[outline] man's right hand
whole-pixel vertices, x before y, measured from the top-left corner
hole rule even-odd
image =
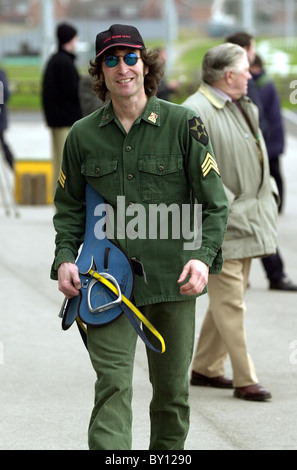
[[[78,268],[76,264],[68,262],[64,262],[59,266],[58,271],[58,281],[59,289],[65,296],[68,300],[75,296],[79,295],[79,290],[81,287],[81,281],[80,281]]]

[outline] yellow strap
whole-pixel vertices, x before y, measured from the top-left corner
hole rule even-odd
[[[76,320],[78,324],[81,328],[83,332],[87,335],[87,329],[85,325],[81,320],[78,315],[76,318]]]
[[[150,322],[143,315],[137,308],[137,307],[132,304],[129,299],[127,299],[123,294],[122,296],[122,300],[142,322],[158,339],[160,342],[162,346],[161,350],[161,354],[165,352],[165,343],[163,338]],[[90,270],[89,273],[94,278],[102,283],[115,293],[117,295],[118,295],[118,291],[116,287],[109,281],[102,276],[97,272]]]

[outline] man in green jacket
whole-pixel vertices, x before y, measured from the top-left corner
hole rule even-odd
[[[259,127],[258,109],[246,95],[248,82],[251,78],[246,50],[237,45],[226,43],[212,49],[205,55],[203,63],[203,82],[197,92],[186,100],[185,105],[199,112],[211,137],[215,153],[230,206],[227,231],[223,246],[224,267],[221,275],[209,276],[209,306],[199,339],[194,359],[191,383],[195,385],[210,385],[229,388],[235,387],[235,396],[247,400],[263,401],[270,398],[271,394],[259,384],[253,363],[247,351],[245,336],[244,321],[245,310],[244,297],[247,286],[252,258],[273,254],[276,249],[277,191],[276,184],[272,187],[267,152],[263,137]],[[233,370],[233,383],[224,377],[224,364],[228,352],[230,356]]]
[[[57,210],[54,220],[56,231],[56,251],[51,276],[59,281],[59,289],[69,298],[78,295],[81,285],[75,261],[79,247],[84,239],[85,223],[85,189],[87,184],[91,185],[115,211],[114,240],[126,253],[129,258],[138,260],[144,268],[147,283],[142,276],[135,279],[134,302],[165,339],[166,351],[163,355],[147,349],[148,363],[153,392],[153,397],[150,405],[151,427],[150,449],[183,449],[189,426],[188,374],[193,348],[196,297],[205,292],[209,272],[220,273],[222,266],[221,247],[226,229],[228,204],[209,138],[200,119],[189,109],[158,100],[155,96],[162,73],[156,52],[148,52],[137,29],[131,26],[113,25],[109,30],[99,33],[96,39],[96,59],[91,63],[90,72],[95,81],[95,90],[102,102],[110,92],[111,101],[104,107],[74,124],[65,144],[63,163],[55,200]],[[104,328],[88,327],[87,334],[89,355],[97,375],[94,407],[89,426],[89,449],[126,450],[131,448],[131,406],[133,365],[137,335],[124,315]],[[202,226],[201,243],[189,243],[187,231],[175,237],[169,229],[167,238],[162,237],[160,231],[165,222],[162,217],[156,231],[149,225],[150,217],[146,219],[147,227],[131,225],[131,215],[136,207],[141,207],[146,214],[157,205],[176,208],[175,217],[189,207],[191,228],[195,219],[194,206],[195,199],[202,205]],[[117,224],[117,220],[124,220],[124,234]],[[124,206],[118,204],[118,196],[124,197]]]

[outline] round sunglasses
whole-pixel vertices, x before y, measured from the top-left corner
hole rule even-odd
[[[128,65],[130,66],[134,66],[140,58],[134,53],[128,53],[124,56],[117,56],[111,55],[107,56],[104,58],[104,62],[106,65],[106,66],[111,68],[116,66],[119,62],[120,57],[123,57],[124,62]]]

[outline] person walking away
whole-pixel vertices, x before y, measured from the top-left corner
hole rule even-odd
[[[282,213],[284,188],[280,165],[280,159],[284,151],[285,143],[285,133],[279,96],[273,80],[266,72],[262,58],[257,54],[254,61],[251,65],[250,68],[254,83],[256,84],[261,101],[263,111],[265,114],[265,119],[268,124],[268,130],[265,136],[265,140],[269,158],[271,176],[276,180],[280,198],[279,212]]]
[[[0,69],[0,82],[1,86],[0,101],[0,140],[5,159],[7,163],[12,170],[14,169],[14,157],[9,145],[6,140],[5,136],[5,132],[8,127],[8,118],[7,103],[9,99],[10,95],[8,80],[6,74],[4,70]]]
[[[171,95],[177,92],[180,86],[180,84],[178,80],[167,80],[166,77],[163,77],[159,85],[157,93],[157,97],[160,99],[166,100],[167,101],[171,101]],[[159,60],[163,63],[165,68],[166,68],[167,55],[166,49],[165,47],[161,47],[156,49],[158,51],[159,55]]]
[[[76,57],[74,53],[78,39],[78,34],[75,27],[67,23],[62,23],[57,26],[56,33],[58,44],[58,51],[51,56],[45,68],[42,85],[42,99],[43,109],[46,121],[51,131],[53,159],[53,193],[55,190],[60,173],[64,144],[69,131],[72,125],[82,117],[81,108],[79,98],[79,74],[76,68],[75,61]]]
[[[276,249],[276,232],[277,205],[270,182],[269,164],[266,147],[259,125],[259,116],[258,109],[247,96],[248,82],[251,78],[246,51],[241,46],[225,43],[210,50],[204,57],[202,69],[202,83],[197,92],[188,98],[184,104],[200,114],[212,142],[230,207],[226,237],[223,244],[223,254],[224,262],[222,275],[210,275],[208,287],[209,293],[209,305],[200,335],[193,361],[191,384],[227,388],[235,388],[234,397],[255,401],[264,401],[271,398],[271,393],[259,383],[254,364],[247,350],[244,321],[245,311],[245,296],[252,259],[256,257],[273,254]],[[233,382],[224,376],[224,366],[228,353],[231,360],[233,372]]]
[[[79,86],[79,96],[82,115],[84,117],[90,114],[101,107],[105,104],[98,97],[93,88],[93,84],[91,78],[89,74],[80,77]]]
[[[277,161],[274,157],[277,153],[279,156],[284,144],[283,141],[284,139],[282,125],[280,121],[280,110],[275,91],[273,91],[270,97],[272,101],[268,103],[267,99],[264,99],[264,90],[261,91],[257,85],[256,80],[250,79],[248,86],[248,95],[257,106],[259,110],[260,120],[260,125],[265,141],[267,147],[270,164],[270,171],[272,176],[279,180],[279,172],[277,166]],[[287,292],[297,292],[297,284],[289,277],[285,271],[285,263],[281,255],[279,247],[274,255],[263,258],[262,263],[264,268],[269,282],[269,289]],[[231,43],[238,44],[246,50],[250,66],[255,62],[256,54],[256,43],[254,38],[251,34],[244,32],[236,32],[228,37],[226,41]],[[277,127],[277,134],[273,133],[272,128]],[[281,203],[282,201],[282,188],[280,188]],[[268,86],[271,94],[271,85]]]

